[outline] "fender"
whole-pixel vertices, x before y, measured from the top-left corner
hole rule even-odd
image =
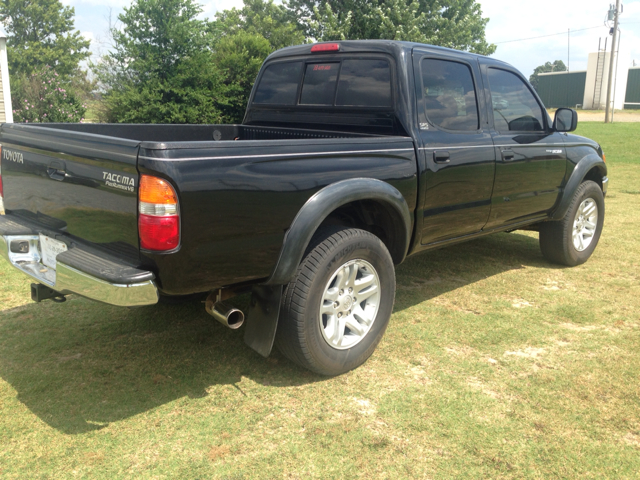
[[[406,256],[409,246],[412,230],[411,215],[407,204],[403,196],[396,188],[381,180],[365,178],[354,178],[340,181],[325,187],[316,193],[305,203],[296,216],[285,236],[279,259],[274,270],[265,285],[285,285],[290,281],[303,258],[304,253],[313,235],[325,219],[336,209],[351,202],[362,200],[377,200],[391,208],[402,225],[395,234],[402,236],[399,243],[403,246],[400,253],[393,256],[396,263],[400,263]]]
[[[563,190],[563,193],[556,209],[549,219],[554,220],[561,220],[566,214],[576,190],[583,181],[588,172],[594,167],[597,167],[604,181],[605,185],[604,189],[606,190],[606,182],[607,168],[605,163],[597,154],[593,153],[584,157],[576,164],[572,173]]]

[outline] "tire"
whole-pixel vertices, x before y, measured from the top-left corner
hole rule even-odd
[[[584,181],[577,189],[565,216],[561,221],[548,222],[541,225],[539,238],[540,246],[543,256],[551,262],[568,266],[580,265],[588,260],[597,246],[603,227],[605,210],[603,193],[599,185],[592,181]],[[598,217],[594,219],[593,212]]]
[[[330,376],[339,375],[360,366],[370,357],[384,334],[392,312],[395,296],[395,271],[392,259],[386,247],[378,237],[364,230],[334,226],[319,231],[312,240],[309,248],[294,277],[285,289],[275,345],[286,357],[303,367],[320,374]]]

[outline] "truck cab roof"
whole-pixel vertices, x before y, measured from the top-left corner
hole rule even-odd
[[[302,55],[317,55],[321,56],[324,52],[311,53],[311,49],[314,45],[318,45],[324,43],[337,43],[340,47],[339,53],[385,53],[397,58],[411,53],[414,48],[418,48],[424,51],[429,51],[435,54],[454,54],[458,56],[465,56],[469,58],[481,59],[485,63],[505,66],[511,68],[515,68],[507,63],[493,58],[478,54],[467,52],[445,47],[406,41],[388,40],[345,40],[343,41],[325,42],[301,45],[283,48],[272,53],[266,60],[266,62],[276,59],[287,57]]]
[[[475,63],[480,62],[512,69],[508,64],[476,54],[442,47],[411,42],[384,40],[351,40],[301,45],[285,48],[272,53],[263,64],[252,93],[243,123],[249,125],[265,125],[275,127],[290,127],[316,129],[337,129],[342,131],[383,135],[411,135],[415,126],[415,106],[412,100],[415,87],[413,53],[416,49],[424,53]],[[361,91],[357,91],[358,77],[371,79],[373,70],[385,75],[385,91],[371,92],[372,85],[362,85]],[[344,62],[351,62],[348,68],[343,68]],[[371,63],[379,59],[384,65]],[[368,88],[370,92],[368,96],[362,94]],[[285,64],[291,66],[285,74]],[[317,46],[328,47],[319,50]]]

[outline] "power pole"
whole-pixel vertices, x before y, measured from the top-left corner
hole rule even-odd
[[[616,0],[616,6],[614,14],[614,19],[613,36],[611,48],[609,71],[606,102],[605,123],[611,123],[611,96],[613,79],[614,63],[614,58],[617,41],[619,16],[620,12],[620,0]]]

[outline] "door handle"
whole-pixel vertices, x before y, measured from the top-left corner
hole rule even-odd
[[[502,157],[503,161],[513,161],[515,157],[515,153],[512,150],[508,149],[506,150],[502,150]]]
[[[450,162],[450,155],[448,151],[434,151],[434,159],[435,163],[445,164]]]

